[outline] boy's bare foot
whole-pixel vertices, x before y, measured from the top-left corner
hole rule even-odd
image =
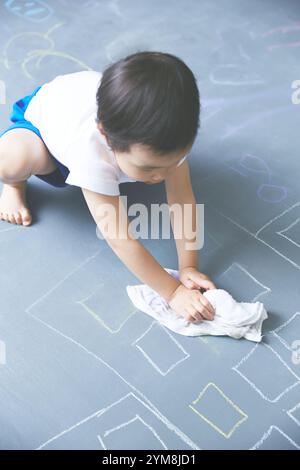
[[[30,211],[26,204],[26,199],[25,195],[26,191],[26,181],[13,184],[3,184],[3,188],[2,193],[0,197],[0,219],[14,224],[21,224],[26,226],[31,224],[32,218]]]

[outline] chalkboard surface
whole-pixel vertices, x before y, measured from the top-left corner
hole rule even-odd
[[[299,290],[300,244],[299,132],[300,116],[296,80],[300,80],[300,6],[298,1],[196,0],[140,1],[136,0],[42,1],[5,0],[0,5],[1,25],[0,32],[1,130],[7,126],[12,102],[60,74],[92,69],[101,70],[113,61],[138,50],[158,50],[178,55],[192,68],[198,80],[202,103],[202,122],[197,140],[189,157],[194,190],[198,201],[205,204],[205,244],[199,255],[199,269],[210,276],[218,286],[228,290],[239,301],[262,301],[269,313],[261,345],[222,337],[190,338],[172,334],[146,315],[134,309],[126,293],[125,285],[140,283],[122,264],[105,242],[96,237],[94,225],[79,188],[54,189],[32,176],[29,181],[28,197],[34,216],[34,224],[27,228],[0,222],[0,423],[0,449],[300,449],[300,365],[298,356],[300,333],[300,294]],[[165,202],[163,185],[147,186],[141,183],[124,183],[121,187],[129,202]],[[174,240],[142,241],[163,266],[178,269]]]

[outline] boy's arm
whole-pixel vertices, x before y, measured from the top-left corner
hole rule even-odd
[[[83,194],[90,211],[101,233],[115,253],[132,272],[144,283],[148,285],[167,301],[169,300],[174,292],[181,283],[166,271],[161,266],[142,244],[138,240],[134,239],[130,233],[130,229],[128,219],[123,203],[119,196],[111,196],[99,194],[86,189],[82,189]],[[108,225],[111,229],[116,228],[115,233],[107,233]],[[105,219],[106,228],[103,224]]]
[[[183,204],[190,204],[192,217],[185,221],[186,217],[176,218],[176,212],[170,212],[170,218],[173,229],[173,233],[182,233],[182,238],[175,238],[175,240],[178,256],[178,266],[180,271],[188,267],[191,267],[197,269],[198,261],[198,250],[192,250],[186,249],[186,246],[191,243],[195,243],[197,237],[187,239],[186,234],[196,233],[196,202],[191,183],[188,162],[184,161],[181,165],[172,172],[165,180],[165,185],[168,205],[177,204],[181,206],[181,213],[184,214],[184,208]],[[184,222],[187,224],[184,228]]]

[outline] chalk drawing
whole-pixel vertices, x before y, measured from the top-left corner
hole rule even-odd
[[[129,54],[137,52],[137,44],[139,50],[149,50],[149,43],[147,43],[147,36],[145,28],[140,30],[134,29],[136,30],[125,30],[119,35],[114,37],[112,41],[105,45],[104,49],[107,60],[111,62],[115,61]]]
[[[283,396],[300,384],[300,378],[286,363],[276,351],[268,344],[263,343],[255,346],[235,367],[231,368],[240,375],[250,386],[254,390],[265,400],[271,403],[276,403]],[[253,363],[253,370],[258,367],[264,371],[264,378],[265,382],[262,386],[253,382],[258,380],[258,375],[255,376],[253,371],[251,374],[254,377],[249,378],[250,371],[246,371],[242,372],[241,369],[246,367],[247,363],[250,359],[256,363]],[[287,382],[283,385],[282,383],[274,382],[275,368],[277,373],[281,366],[281,379]],[[263,362],[262,349],[259,350],[258,347],[265,348],[269,351],[267,361],[268,361],[264,366]],[[269,387],[269,390],[261,390],[261,386]],[[256,361],[255,355],[258,355],[258,351],[260,353]],[[268,367],[268,363],[272,364],[272,368]],[[273,364],[276,359],[276,365]],[[271,394],[275,394],[275,396],[270,396]],[[275,387],[277,387],[277,391],[275,391]]]
[[[260,291],[251,299],[251,302],[256,302],[262,296],[267,294],[271,292],[271,289],[263,284],[259,281],[251,274],[250,275],[249,271],[240,264],[236,262],[234,262],[219,276],[220,278],[228,276],[230,280],[231,279],[233,278],[233,274],[232,274],[235,270],[240,271],[244,274],[244,277],[248,283],[247,278],[251,279],[251,283],[249,286],[248,284],[248,289],[252,288],[253,290],[253,285],[255,289],[256,290]],[[241,274],[237,273],[237,277],[240,278]]]
[[[160,438],[165,444],[165,440],[163,434],[159,433],[157,427],[152,425],[149,420],[145,419],[145,417],[139,413],[135,415],[132,419],[124,421],[121,422],[118,427],[114,426],[115,427],[107,427],[105,433],[107,434],[103,435],[101,431],[97,434],[100,445],[101,444],[100,440],[102,440],[102,443],[107,446],[107,443],[105,437],[112,437],[114,433],[117,429],[118,428],[125,431],[126,430],[126,426],[140,424],[138,425],[144,424],[145,428],[146,428],[150,431],[150,423],[151,425],[151,429],[154,430],[152,433],[154,436],[156,431],[157,432],[158,440],[158,442]],[[38,57],[39,51],[43,51],[51,49],[51,43],[46,43],[45,47],[44,48],[44,43],[38,42],[38,47],[37,49],[32,48],[32,49],[27,56],[23,58],[21,64],[25,58],[25,60],[24,64],[27,70],[29,75],[31,75],[31,77],[35,77],[36,75],[34,65],[36,62],[36,70],[44,64],[44,58],[42,54]],[[293,219],[293,221],[289,221],[289,223],[285,224],[285,228],[280,227],[280,231],[276,231],[277,234],[281,236],[282,240],[286,242],[287,243],[289,243],[295,247],[297,247],[297,240],[295,237],[291,237],[290,235],[292,231],[296,228],[296,225],[298,228],[297,221],[300,219]],[[221,109],[220,107],[217,109],[209,109],[206,116],[207,122],[211,119],[210,123],[211,122],[214,121],[212,120],[221,116]],[[17,41],[13,43],[11,47],[9,49],[9,54],[7,57],[8,60],[10,65],[10,69],[11,69],[12,61],[10,62],[9,60],[10,56],[12,60],[14,59],[13,55],[11,53],[15,44],[19,44],[20,39],[21,41],[24,37],[25,36],[21,36]],[[270,198],[270,194],[272,195],[275,193],[269,193],[269,191],[267,195],[268,188],[262,186],[262,190],[261,193],[258,189],[258,195],[266,198],[266,199]],[[97,322],[101,323],[101,318],[99,321],[99,317],[96,310],[91,308],[88,314],[91,315]],[[280,192],[280,188],[278,191],[279,193],[279,197],[275,187],[270,186],[269,188],[270,192],[274,189],[276,192],[275,197],[278,203],[279,199],[282,194],[284,200],[284,191]],[[163,373],[159,372],[161,375],[165,375],[167,369],[164,369],[157,361],[152,361],[154,362],[156,366],[158,366]],[[120,328],[114,329],[109,327],[106,329],[112,333],[118,332],[122,326],[123,325],[124,325],[127,320],[126,319],[123,323]],[[89,299],[87,298],[79,300],[78,301],[78,302],[87,311],[87,308],[81,303],[87,303],[85,302]],[[273,181],[269,181],[269,177],[267,171],[265,174],[266,180],[264,184],[272,184]],[[199,342],[200,341],[205,344],[209,344],[210,339],[204,338],[199,338]],[[222,432],[226,435],[230,432],[226,428],[224,431],[223,427],[217,424],[217,428],[218,426]],[[247,59],[247,53],[246,53],[241,49],[240,53],[241,53],[242,57],[243,55],[244,54],[244,60],[249,60],[249,56]],[[248,171],[256,171],[252,169],[242,168],[241,166],[240,170],[242,171],[246,170],[244,174],[249,174]],[[147,353],[146,354],[148,357],[145,357],[142,350],[140,350],[144,348],[139,349],[139,352],[140,351],[149,363],[148,359],[149,356],[152,360],[153,360],[152,356]],[[90,2],[85,2],[85,5],[89,5],[92,7],[94,3],[96,6],[96,2],[94,2],[88,1]],[[41,36],[37,31],[36,33],[37,35],[33,37],[33,39],[37,39],[38,41]],[[264,174],[263,170],[257,172],[257,174],[263,176]],[[256,434],[252,442],[256,442],[255,441],[260,435]],[[82,348],[82,352],[85,354],[89,354],[88,350],[83,350]],[[249,159],[247,158],[245,162],[247,167],[249,163]],[[64,336],[64,340],[65,338],[67,342],[71,340],[68,337]],[[139,342],[137,346],[137,347],[142,346],[144,344]],[[108,7],[110,8],[112,13],[113,13],[113,8],[115,7]],[[257,295],[265,294],[268,292],[266,291]],[[283,329],[277,332],[278,333],[283,333]],[[60,332],[54,331],[55,334],[61,334]],[[57,48],[57,46],[54,46],[53,50],[55,51]],[[46,301],[50,298],[49,297],[45,297],[45,301]],[[297,416],[296,410],[294,413],[294,416]],[[48,329],[48,325],[44,323],[44,327],[45,325]],[[268,422],[268,426],[265,427],[264,430],[268,428],[269,424]],[[207,428],[208,426],[203,423],[203,425]],[[237,77],[235,73],[234,75],[234,79]],[[79,342],[79,346],[77,343],[77,347],[81,347]],[[70,423],[70,422],[67,421],[68,427]],[[206,414],[204,412],[204,416],[207,418]],[[41,305],[41,309],[42,311],[42,306],[43,305],[39,304],[37,305]],[[228,104],[230,104],[229,99],[227,103]],[[261,287],[263,285],[259,283],[258,283]],[[217,341],[213,343],[217,345]],[[55,433],[55,429],[54,431],[52,430],[54,435]],[[117,10],[115,13],[117,17]],[[59,432],[62,428],[63,430],[63,427],[59,429]],[[26,62],[26,59],[28,59],[28,62]],[[242,78],[245,78],[244,74]],[[183,366],[185,366],[185,363],[183,363]],[[106,327],[105,323],[103,326]],[[230,392],[228,394],[230,397]],[[97,406],[94,408],[97,409]],[[214,422],[212,421],[214,425],[215,423]],[[247,275],[245,272],[243,273]],[[244,388],[247,388],[247,384],[246,387]],[[218,76],[215,77],[218,78]],[[264,234],[264,232],[261,233]],[[229,272],[226,273],[229,274]],[[94,356],[93,359],[95,359]],[[110,2],[113,3],[115,2]],[[270,227],[271,228],[274,226]],[[250,277],[251,279],[251,274]],[[253,392],[252,395],[253,397]],[[66,423],[65,426],[66,428]]]
[[[276,108],[271,109],[264,111],[260,113],[257,112],[249,119],[236,126],[228,126],[225,131],[221,136],[220,139],[223,140],[233,136],[234,135],[254,124],[256,124],[265,119],[269,117],[274,116],[283,112],[291,109],[290,103],[287,105],[283,105]]]
[[[275,336],[285,347],[289,351],[293,352],[292,345],[293,341],[300,338],[300,312],[296,312],[293,316],[281,325],[275,329],[268,333]],[[291,337],[288,340],[287,337]],[[293,334],[295,336],[293,339]]]
[[[238,44],[238,49],[240,54],[242,58],[248,61],[251,61],[252,60],[248,53],[245,51],[241,44]]]
[[[17,227],[17,226],[7,228],[7,222],[2,220],[0,222],[0,234],[4,232],[5,232],[18,229],[18,228],[22,228],[21,227]],[[2,227],[4,228],[1,228]]]
[[[299,207],[300,206],[300,202],[297,202],[290,207],[288,208],[265,224],[257,231],[255,235],[258,236],[258,234],[259,234],[269,226],[274,223],[274,221],[278,220],[279,219],[289,212],[290,212]]]
[[[279,203],[286,199],[287,195],[287,188],[277,186],[269,183],[267,184],[263,183],[265,184],[261,184],[257,191],[257,195],[258,197],[266,202],[271,203]]]
[[[290,231],[296,227],[297,230],[296,233],[300,240],[300,225],[299,227],[300,218],[298,218],[293,222],[287,227],[286,228],[276,232],[279,236],[280,235],[285,238],[290,242],[299,248],[300,248],[300,244],[295,240],[291,238],[291,234],[290,236],[288,236],[284,233]]]
[[[246,177],[248,172],[256,173],[266,175],[268,182],[260,184],[259,188],[257,190],[257,196],[264,201],[270,203],[279,203],[286,199],[289,190],[285,187],[272,184],[272,173],[268,165],[263,158],[258,156],[247,153],[240,158],[237,162],[238,168],[233,167],[235,166],[225,164],[230,168],[235,171]],[[244,171],[240,171],[241,167]]]
[[[105,416],[109,411],[114,409],[124,401],[123,408],[129,408],[128,400],[135,400],[141,407],[145,409],[145,413],[150,412],[158,422],[162,424],[166,429],[172,433],[188,447],[194,450],[201,450],[197,444],[196,444],[166,418],[145,396],[123,378],[117,371],[107,364],[108,367],[130,386],[135,391],[130,392],[113,403],[95,412],[89,416],[69,427],[40,445],[37,449],[37,451],[48,447],[47,446],[67,434],[75,430],[82,425],[93,419],[98,419]],[[98,439],[102,446],[106,447],[103,441],[104,438],[98,434]],[[96,356],[97,359],[103,362],[100,357]],[[93,354],[91,352],[87,350],[89,354]],[[141,394],[141,398],[137,396]]]
[[[204,387],[204,388],[199,395],[196,400],[192,401],[193,405],[189,405],[190,408],[208,424],[216,431],[226,438],[229,439],[232,435],[239,427],[248,417],[237,405],[233,403],[217,385],[211,382]],[[197,407],[206,396],[213,392],[212,391],[218,394],[222,402],[223,409],[222,413],[226,413],[226,407],[231,407],[239,418],[240,419],[236,418],[235,422],[230,429],[226,430],[220,428],[220,426],[210,420],[208,416],[209,411],[208,406],[204,411],[200,411]]]
[[[152,433],[156,439],[160,444],[160,448],[166,450],[168,449],[162,439],[155,430],[152,426],[151,426],[144,420],[138,415],[135,416],[135,417],[130,420],[110,429],[106,431],[105,432],[103,438],[99,435],[97,435],[98,439],[101,444],[101,445],[104,450],[108,450],[104,443],[104,438],[108,436],[108,435],[121,429],[125,427],[126,428],[134,423],[136,424],[136,422],[141,422],[145,428],[150,431],[151,435]],[[127,428],[126,431],[128,431]]]
[[[53,13],[53,9],[46,3],[40,0],[30,0],[26,1],[18,0],[6,0],[5,5],[8,11],[22,18],[24,18],[34,22],[41,22],[46,20],[51,17]]]
[[[267,46],[267,50],[270,51],[272,51],[281,48],[293,48],[300,47],[300,41],[293,41],[295,42],[284,43]]]
[[[293,205],[287,209],[267,223],[262,227],[255,233],[253,233],[246,228],[230,217],[224,214],[220,210],[214,209],[218,214],[226,219],[241,230],[243,231],[263,244],[294,267],[300,271],[300,265],[296,263],[293,259],[289,257],[284,255],[281,251],[265,241],[261,236],[258,236],[260,233],[262,231],[271,224],[277,219],[281,217],[288,212],[293,210],[298,207],[300,203],[298,202]]]
[[[120,9],[120,0],[111,0],[108,4],[108,8],[118,17],[122,19],[124,19],[124,14]]]
[[[288,416],[299,426],[300,426],[300,401],[299,403],[289,410],[287,412]],[[297,417],[296,415],[295,417],[295,413],[298,413]]]
[[[196,338],[201,342],[203,343],[208,346],[208,347],[214,354],[219,355],[221,354],[221,351],[213,344],[211,344],[212,339],[204,336],[200,336]]]
[[[202,102],[202,109],[207,108],[214,108],[219,107],[224,110],[226,106],[227,107],[234,105],[240,105],[253,102],[259,100],[260,102],[265,99],[271,99],[275,100],[275,98],[280,99],[281,102],[290,96],[285,89],[281,86],[270,85],[266,88],[260,89],[256,89],[251,92],[244,95],[237,95],[239,96],[232,95],[220,98],[211,98],[203,97]]]
[[[101,293],[107,293],[107,283],[103,283],[99,285],[98,293],[94,292],[95,293],[90,294],[85,298],[81,300],[75,301],[75,303],[80,304],[84,310],[96,320],[104,328],[111,334],[116,334],[120,332],[123,327],[127,322],[134,314],[138,312],[138,310],[131,307],[131,305],[126,305],[127,311],[125,318],[123,320],[124,314],[124,308],[122,311],[122,317],[120,322],[118,317],[117,319],[114,315],[113,319],[115,323],[119,323],[117,327],[113,327],[107,323],[103,317],[100,316],[103,311],[103,304],[97,311],[89,305],[89,301],[93,299],[97,293],[99,296],[99,300],[101,303]],[[111,311],[109,317],[111,320]],[[113,291],[111,288],[111,283],[110,286],[111,291]]]
[[[281,33],[281,38],[282,36],[286,39],[284,36],[288,33],[294,32],[300,30],[300,23],[298,22],[294,22],[296,23],[292,23],[285,25],[281,25],[271,29],[261,34],[261,37],[264,38],[276,36],[279,33]],[[300,45],[300,41],[296,40],[297,41],[293,40],[293,41],[286,42],[282,42],[265,46],[267,50],[271,52],[271,51],[282,48],[288,48],[299,47]]]
[[[293,447],[297,448],[295,449],[300,449],[300,447],[288,436],[284,433],[281,429],[274,425],[271,425],[267,432],[263,435],[261,439],[252,447],[248,450],[256,450],[261,448],[265,442],[266,442],[274,437],[274,445],[271,446],[272,449],[282,450],[284,449],[280,449],[275,445],[277,444],[278,446],[278,442],[276,442],[276,435],[280,434],[286,441],[288,443]]]
[[[215,109],[210,112],[206,115],[204,111],[204,116],[202,117],[201,118],[202,125],[205,121],[206,122],[216,115],[220,113],[222,110],[222,108],[218,108],[216,109]]]
[[[217,85],[240,86],[259,85],[266,84],[266,81],[260,78],[255,72],[251,72],[240,65],[236,64],[224,64],[222,65],[218,65],[210,72],[209,77],[212,84]],[[224,78],[224,74],[226,77],[226,71],[230,77],[228,78]],[[231,79],[230,75],[232,75]]]
[[[146,331],[138,338],[132,343],[132,346],[136,346],[140,351],[148,362],[152,365],[155,370],[162,375],[165,376],[172,370],[181,363],[190,357],[190,356],[184,349],[180,344],[169,332],[165,327],[161,325],[154,321]],[[151,332],[155,340],[155,332],[153,333],[153,328],[157,329],[162,332],[166,335],[166,338],[169,342],[171,339],[171,344],[175,344],[179,352],[181,352],[182,357],[178,360],[176,362],[172,362],[175,352],[170,351],[169,357],[171,365],[169,366],[167,370],[163,371],[155,361],[150,357],[150,353],[146,353],[146,352],[141,345],[140,347],[137,343],[142,341]],[[157,339],[152,343],[157,345]]]
[[[284,25],[278,26],[267,31],[261,34],[261,37],[265,37],[273,35],[279,32],[285,34],[289,32],[294,31],[300,30],[300,22],[295,22],[295,23]]]
[[[195,443],[183,432],[160,412],[158,408],[136,387],[123,377],[118,370],[114,368],[102,358],[84,346],[79,342],[75,340],[33,314],[31,312],[39,304],[44,300],[66,281],[90,262],[96,258],[103,251],[100,249],[80,263],[80,264],[45,293],[37,299],[30,305],[26,309],[26,313],[32,318],[60,336],[78,347],[84,352],[98,361],[118,377],[132,390],[134,397],[138,400],[159,419],[163,422],[166,427],[171,431],[187,445],[192,449],[199,450],[199,446]],[[68,429],[48,440],[38,448],[42,448],[60,436],[68,432],[71,428]],[[84,422],[91,418],[89,417],[79,423],[75,424],[72,428],[77,427],[83,422]],[[94,414],[95,416],[104,411],[102,409]],[[137,398],[139,394],[141,398]]]
[[[68,60],[83,70],[93,70],[89,66],[82,61],[67,53],[65,53],[55,49],[55,42],[50,36],[55,30],[63,26],[64,23],[57,23],[45,33],[31,32],[18,33],[8,40],[5,45],[3,51],[5,68],[10,70],[13,64],[20,64],[23,72],[26,77],[30,79],[34,78],[31,74],[28,69],[29,64],[33,61],[35,61],[35,68],[39,69],[43,60],[47,57],[53,56],[62,59]],[[14,52],[10,52],[13,47],[19,44],[25,45],[28,38],[34,39],[35,43],[40,45],[41,41],[45,41],[45,48],[31,50],[26,53],[26,56],[16,60]]]
[[[289,207],[265,224],[256,232],[255,237],[267,245],[268,237],[272,239],[272,246],[268,244],[276,253],[280,253],[281,256],[299,270],[299,250],[295,250],[295,240],[290,240],[287,236],[283,237],[278,228],[281,224],[287,231],[286,226],[290,229],[294,227],[294,225],[298,225],[300,202],[298,202]],[[294,233],[293,236],[297,238],[298,233]],[[277,234],[279,239],[277,239],[273,236]],[[278,248],[275,246],[278,242]],[[287,243],[283,243],[284,240]]]

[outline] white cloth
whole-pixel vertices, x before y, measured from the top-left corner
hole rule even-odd
[[[29,103],[24,115],[26,119],[38,128],[47,147],[54,157],[68,168],[70,172],[65,183],[108,195],[120,195],[119,183],[136,181],[127,176],[118,165],[114,153],[107,144],[105,138],[99,131],[95,120],[97,113],[96,93],[101,81],[102,73],[95,71],[83,71],[58,76],[49,82],[43,85]]]
[[[215,311],[215,315],[212,321],[204,320],[200,322],[189,322],[183,317],[178,315],[169,305],[166,301],[147,285],[142,284],[140,285],[129,285],[126,287],[127,293],[133,304],[140,310],[148,314],[154,318],[160,323],[176,333],[188,336],[215,335],[215,336],[226,335],[236,339],[243,337],[251,341],[260,342],[262,337],[261,330],[263,321],[268,317],[266,310],[261,302],[250,303],[242,302],[236,302],[228,292],[222,289],[207,290],[203,294],[212,305]],[[165,268],[165,270],[179,280],[179,272],[171,269]]]

